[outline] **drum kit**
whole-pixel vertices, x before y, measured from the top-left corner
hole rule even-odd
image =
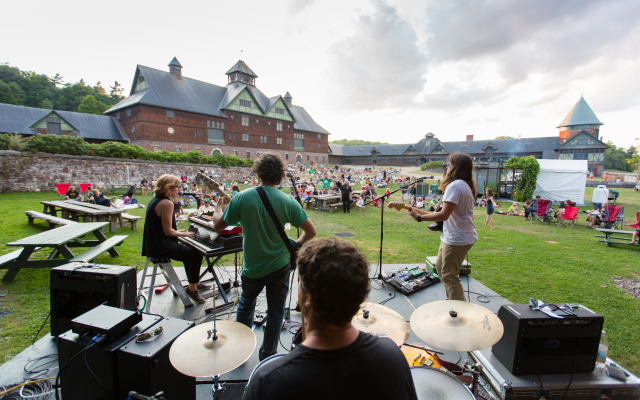
[[[407,358],[416,390],[419,399],[476,399],[478,379],[481,372],[481,366],[465,363],[464,367],[441,360],[437,354],[443,354],[417,343],[406,343],[410,332],[409,326],[402,316],[388,307],[376,303],[364,302],[352,320],[352,324],[359,330],[381,337],[387,337],[399,346]],[[170,363],[183,374],[196,377],[213,377],[213,398],[218,400],[226,388],[220,382],[220,375],[239,367],[252,355],[256,345],[256,339],[252,330],[244,325],[233,321],[217,321],[199,325],[182,334],[174,343],[170,351]],[[445,350],[465,352],[487,348],[499,341],[503,333],[502,321],[493,313],[480,305],[462,301],[445,300],[426,304],[415,310],[410,319],[411,328],[419,338],[432,345]],[[251,375],[265,365],[284,355],[278,354],[264,360],[256,366]],[[472,376],[463,376],[461,372],[469,372]],[[488,398],[483,392],[481,398]]]

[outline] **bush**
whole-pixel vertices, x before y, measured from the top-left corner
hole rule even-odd
[[[206,156],[197,150],[190,151],[186,153],[177,153],[165,151],[152,152],[136,145],[132,145],[119,142],[108,142],[100,144],[88,144],[83,138],[70,136],[43,134],[35,135],[25,138],[19,134],[0,134],[0,150],[21,150],[35,152],[42,152],[54,154],[81,155],[99,156],[109,158],[118,158],[178,163],[205,164],[211,164],[226,168],[231,166],[242,167],[250,167],[254,164],[252,159],[242,159],[233,155],[216,154],[211,156]]]
[[[443,161],[432,161],[423,164],[420,166],[421,170],[434,170],[443,167],[444,163]]]
[[[510,170],[519,170],[523,172],[518,179],[516,187],[513,191],[513,199],[516,201],[525,201],[531,199],[536,186],[537,177],[540,170],[539,164],[535,157],[531,156],[525,157],[513,157],[509,159],[505,165],[505,169]]]

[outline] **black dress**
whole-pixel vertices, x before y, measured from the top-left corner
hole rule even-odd
[[[189,283],[194,284],[199,282],[200,267],[202,263],[203,256],[194,249],[179,242],[177,237],[171,237],[164,234],[162,226],[161,218],[155,213],[155,209],[161,200],[170,200],[165,198],[155,197],[149,203],[147,208],[143,235],[142,256],[157,258],[170,258],[170,259],[183,262]],[[172,212],[172,229],[177,230],[175,216]]]
[[[348,184],[344,184],[341,188],[341,196],[343,207],[343,213],[350,213],[351,197],[351,188]]]

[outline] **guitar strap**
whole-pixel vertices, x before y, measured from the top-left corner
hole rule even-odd
[[[293,247],[281,224],[280,223],[264,190],[260,185],[256,189],[262,201],[265,208],[277,230],[279,234],[289,252],[291,256],[291,270],[295,269],[296,250]]]

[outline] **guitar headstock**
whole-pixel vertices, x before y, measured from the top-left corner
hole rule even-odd
[[[408,207],[403,203],[405,202],[389,202],[388,204],[388,208],[394,208],[399,211],[403,209],[405,209]]]
[[[219,183],[206,175],[205,176],[204,170],[201,170],[201,171],[197,173],[197,177],[202,180],[207,187],[208,189],[213,190],[219,192],[221,192]]]

